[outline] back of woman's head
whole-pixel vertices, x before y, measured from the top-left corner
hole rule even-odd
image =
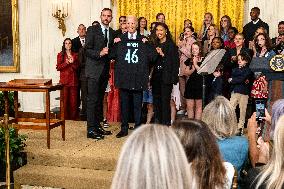
[[[112,189],[133,189],[131,188],[140,189],[167,189],[178,188],[183,189],[190,188],[190,172],[185,154],[181,144],[174,132],[167,127],[159,125],[144,125],[137,129],[127,140],[122,149],[112,184]]]
[[[237,126],[237,121],[235,111],[231,104],[230,103],[225,97],[221,96],[218,96],[204,108],[202,115],[202,121],[203,121],[207,124],[214,135],[219,139],[227,138],[235,135],[237,131],[238,127]]]
[[[276,101],[275,101],[272,107],[272,111],[271,124],[271,132],[270,134],[272,138],[273,138],[275,127],[277,122],[280,117],[280,116],[284,115],[284,99],[280,99]]]
[[[274,146],[271,158],[260,174],[260,177],[256,188],[257,188],[264,182],[266,182],[266,188],[269,189],[282,189],[284,186],[284,115],[282,115],[278,120],[276,125],[274,137]]]
[[[217,144],[216,139],[206,124],[202,121],[191,119],[187,120],[183,120],[174,122],[173,129],[176,133],[180,140],[185,150],[188,160],[191,165],[192,172],[195,176],[196,181],[199,188],[216,189],[214,188],[223,188],[225,181],[225,176],[226,172],[224,167],[218,145]]]

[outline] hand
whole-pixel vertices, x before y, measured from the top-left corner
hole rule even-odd
[[[164,54],[161,48],[159,47],[156,48],[157,53],[163,57],[164,57]]]
[[[245,79],[245,84],[249,84],[249,79],[247,79],[246,81]]]
[[[193,64],[196,65],[198,63],[199,59],[198,57],[194,56],[193,59]]]
[[[269,158],[269,143],[267,142],[263,142],[265,141],[261,138],[263,137],[259,137],[257,141],[257,147],[259,150],[259,157],[258,161],[259,163],[263,163],[266,164],[268,162]]]
[[[117,43],[121,41],[121,39],[119,38],[115,38],[114,41],[114,43]]]
[[[147,38],[143,38],[142,41],[144,43],[149,40]]]
[[[231,59],[232,63],[233,62],[237,61],[237,56],[232,56]]]
[[[265,117],[262,118],[265,120],[267,124],[271,125],[272,119],[271,121],[271,117],[266,108],[265,111]]]
[[[106,47],[101,50],[100,55],[101,57],[108,54],[108,50],[110,50]]]
[[[282,37],[280,36],[279,35],[276,39],[276,45],[279,45],[281,41]]]
[[[255,46],[254,41],[249,41],[249,49],[252,49],[252,51]]]
[[[232,80],[232,78],[229,78],[228,81],[230,84]]]
[[[67,60],[68,64],[71,63],[75,62],[74,61],[73,57],[71,55],[67,55]]]
[[[258,132],[258,127],[256,119],[256,112],[254,112],[251,117],[251,118],[248,119],[248,125],[247,123],[248,132],[248,136],[251,138],[255,138],[256,136],[257,130]]]

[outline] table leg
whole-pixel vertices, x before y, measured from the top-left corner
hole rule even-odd
[[[50,148],[50,94],[48,90],[46,92],[46,119],[47,135],[47,146],[49,150]]]
[[[64,89],[63,87],[60,91],[60,118],[62,122],[61,129],[62,127],[62,138],[64,142],[65,140],[65,120],[64,115],[65,117],[64,112]]]
[[[7,114],[9,119],[9,105],[8,91],[3,91],[4,98],[5,104],[5,114]]]

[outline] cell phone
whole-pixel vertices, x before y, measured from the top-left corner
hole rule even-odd
[[[265,100],[262,100],[260,99],[255,101],[256,115],[256,121],[261,122],[263,122],[263,118],[265,117]]]

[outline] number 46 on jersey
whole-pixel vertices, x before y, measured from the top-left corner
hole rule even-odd
[[[130,64],[134,64],[138,63],[139,59],[137,55],[138,47],[138,43],[136,42],[129,42],[128,44],[127,42],[127,47],[130,47],[127,50],[127,52],[125,56],[125,60]]]

